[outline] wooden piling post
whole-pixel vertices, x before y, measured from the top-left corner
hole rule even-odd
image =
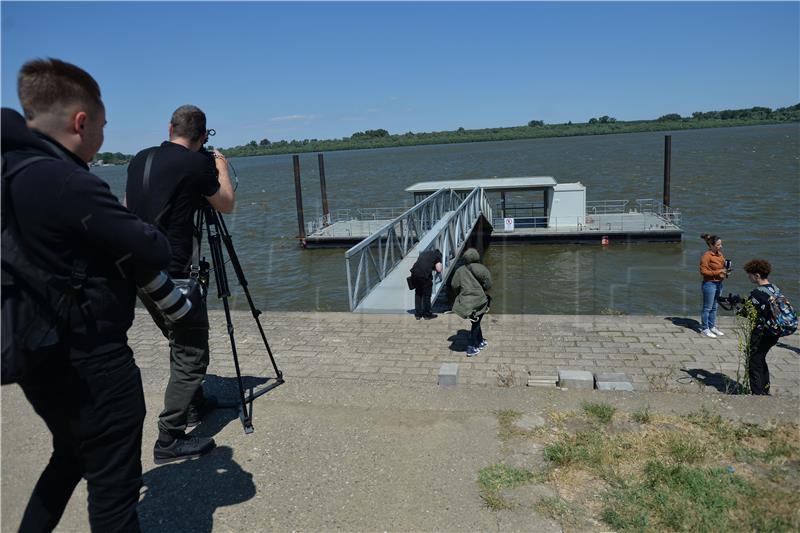
[[[299,231],[298,237],[301,241],[301,244],[305,242],[305,236],[306,238],[304,223],[304,219],[301,187],[300,168],[299,155],[293,155],[293,164],[297,211]]]
[[[323,214],[323,225],[327,226],[331,224],[326,188],[326,184],[323,153],[318,153],[318,159],[320,182],[322,200]]]
[[[665,135],[664,154],[664,179],[663,202],[665,206],[670,207],[670,191],[671,169],[671,135]]]

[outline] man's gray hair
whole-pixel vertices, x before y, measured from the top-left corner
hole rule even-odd
[[[207,132],[206,127],[206,117],[203,111],[193,105],[183,105],[174,111],[170,122],[173,128],[173,135],[186,138],[192,143],[205,138]]]

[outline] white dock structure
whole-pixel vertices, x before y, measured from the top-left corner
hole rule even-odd
[[[439,249],[443,255],[443,272],[434,279],[432,302],[436,299],[447,281],[472,233],[482,219],[493,243],[601,243],[642,241],[647,242],[679,242],[682,238],[679,212],[653,200],[636,200],[632,208],[627,201],[586,202],[586,187],[579,182],[560,184],[551,176],[433,181],[414,184],[405,190],[413,194],[416,205],[391,220],[353,220],[349,229],[345,228],[346,219],[336,228],[331,224],[308,237],[309,245],[317,239],[335,246],[361,238],[354,235],[357,230],[372,232],[345,253],[347,273],[349,306],[354,312],[393,313],[413,311],[414,295],[405,282],[410,270],[422,250]],[[489,194],[499,196],[500,201],[493,209]],[[351,236],[341,236],[343,231]]]

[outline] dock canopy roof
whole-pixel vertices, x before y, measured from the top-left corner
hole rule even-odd
[[[526,189],[536,189],[553,187],[557,185],[556,181],[553,177],[547,176],[539,176],[535,177],[513,177],[459,180],[448,180],[421,182],[413,185],[405,189],[406,192],[417,193],[431,193],[437,191],[442,188],[446,188],[465,191],[480,187],[487,191],[499,190]]]

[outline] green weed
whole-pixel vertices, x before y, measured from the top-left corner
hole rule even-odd
[[[640,424],[647,424],[651,422],[651,415],[649,406],[633,413],[632,417],[634,421]]]
[[[706,469],[681,465],[669,465],[656,461],[649,461],[644,469],[644,480],[637,485],[615,490],[607,496],[601,516],[608,525],[619,531],[642,530],[711,531],[726,531],[732,529],[731,518],[729,512],[737,506],[740,498],[752,496],[755,490],[747,481],[722,469]]]
[[[587,415],[601,423],[606,424],[610,423],[616,410],[613,406],[605,403],[583,403],[582,408]]]
[[[575,526],[580,522],[583,515],[581,509],[573,505],[558,497],[541,498],[535,505],[533,509],[537,512],[567,526]]]
[[[694,463],[698,462],[705,457],[706,449],[703,444],[695,440],[693,437],[682,434],[673,434],[668,436],[665,443],[669,454],[677,463]]]
[[[494,510],[506,509],[511,507],[502,497],[501,491],[529,483],[534,479],[534,475],[529,471],[512,467],[504,463],[498,463],[480,470],[478,478],[478,484],[480,488],[481,496],[488,507]]]

